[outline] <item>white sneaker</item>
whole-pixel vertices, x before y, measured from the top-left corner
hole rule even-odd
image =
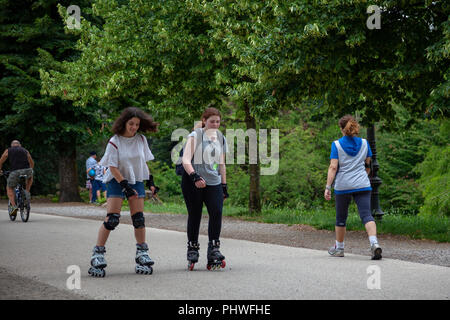
[[[328,251],[328,252],[331,256],[340,257],[344,257],[344,249],[342,248],[338,248],[335,246],[331,247]]]
[[[371,252],[372,256],[371,259],[374,260],[378,260],[382,259],[382,254],[381,256],[382,250],[378,243],[375,243],[371,245]]]

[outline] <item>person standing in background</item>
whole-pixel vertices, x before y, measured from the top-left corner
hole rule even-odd
[[[96,200],[97,202],[101,200],[101,193],[103,193],[103,196],[106,200],[106,186],[104,182],[103,184],[103,179],[104,175],[106,172],[106,168],[99,163],[101,162],[98,162],[94,167],[95,172],[95,176],[93,181],[94,185],[93,190],[91,191],[95,192]]]
[[[95,151],[91,151],[90,153],[90,157],[86,160],[86,175],[87,173],[86,187],[89,191],[89,202],[92,203],[94,202],[96,197],[94,197],[93,190],[93,183],[92,183],[95,177],[95,171],[94,166],[97,165],[97,155]]]

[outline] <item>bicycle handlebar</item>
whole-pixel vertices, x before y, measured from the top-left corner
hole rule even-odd
[[[8,177],[11,171],[2,171],[0,174],[0,176],[3,176]]]

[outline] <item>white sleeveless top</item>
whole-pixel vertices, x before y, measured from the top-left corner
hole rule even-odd
[[[149,179],[150,173],[146,162],[155,159],[149,148],[146,137],[143,135],[138,133],[133,137],[126,137],[115,135],[110,139],[107,145],[105,153],[100,162],[100,165],[107,167],[117,167],[122,176],[131,184],[135,184],[137,181],[142,182]],[[111,181],[114,177],[111,172],[111,170],[108,170],[103,178],[104,183]]]
[[[338,151],[339,163],[338,171],[336,175],[334,188],[336,192],[342,191],[367,188],[371,187],[370,181],[366,172],[364,163],[367,156],[368,149],[366,140],[362,138],[362,144],[358,153],[354,156],[348,155],[341,146],[338,140],[334,141]]]

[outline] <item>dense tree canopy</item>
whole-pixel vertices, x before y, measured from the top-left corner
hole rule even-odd
[[[41,70],[44,92],[68,100],[73,100],[76,105],[85,106],[95,101],[110,101],[119,100],[148,109],[159,120],[171,120],[175,117],[194,119],[208,105],[220,104],[224,100],[238,106],[236,118],[244,119],[248,128],[256,128],[260,120],[275,114],[277,110],[294,108],[300,105],[313,105],[319,115],[329,113],[338,115],[359,112],[365,125],[382,120],[389,125],[399,124],[396,106],[408,111],[411,122],[426,116],[448,116],[448,88],[449,10],[444,1],[373,1],[380,9],[381,29],[367,28],[368,1],[296,1],[204,0],[154,2],[98,0],[82,12],[98,17],[105,24],[93,24],[85,19],[81,20],[80,40],[75,48],[81,52],[78,60],[63,62],[58,68]],[[259,211],[259,164],[251,167],[250,208]]]
[[[280,110],[308,109],[314,119],[337,117],[345,113],[358,113],[366,126],[379,121],[388,128],[410,127],[417,119],[449,117],[449,94],[450,6],[444,1],[423,1],[309,0],[230,1],[222,0],[161,1],[157,2],[114,0],[78,1],[82,16],[80,30],[66,28],[68,1],[10,1],[2,0],[0,15],[0,101],[0,142],[5,146],[16,137],[34,153],[43,153],[42,161],[37,162],[38,181],[45,183],[45,170],[58,164],[61,189],[69,195],[66,199],[77,199],[77,191],[70,187],[76,179],[75,149],[99,135],[102,129],[122,107],[133,105],[146,109],[161,123],[162,136],[167,136],[179,125],[191,125],[205,107],[213,105],[234,114],[227,114],[227,119],[244,123],[247,129],[275,123]],[[250,178],[250,210],[259,211],[259,164],[248,166],[247,174]],[[367,28],[369,4],[380,7],[380,29]],[[51,152],[60,157],[50,165],[45,156]],[[421,166],[420,172],[431,175],[436,174]],[[433,158],[431,154],[425,159],[431,164]]]
[[[41,81],[38,69],[59,67],[58,61],[74,59],[77,53],[74,49],[76,36],[64,32],[64,25],[57,7],[58,1],[1,1],[0,20],[1,25],[0,34],[0,130],[2,146],[6,147],[12,139],[19,139],[26,148],[30,150],[36,161],[37,184],[42,193],[48,189],[40,184],[51,182],[47,177],[59,172],[60,197],[61,201],[79,200],[77,172],[75,164],[76,146],[89,140],[93,132],[88,129],[98,126],[100,115],[96,107],[92,105],[84,109],[72,106],[71,101],[41,94]],[[80,1],[81,6],[89,1]],[[70,1],[62,1],[67,5]]]

